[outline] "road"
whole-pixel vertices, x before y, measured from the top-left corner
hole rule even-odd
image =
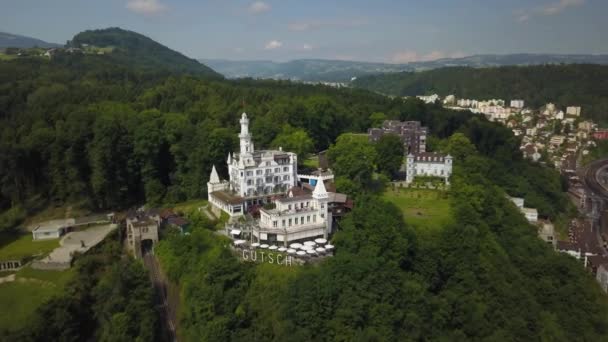
[[[162,329],[161,329],[166,341],[177,341],[176,328],[177,306],[179,299],[169,295],[168,290],[168,282],[162,271],[156,258],[152,251],[143,251],[143,258],[144,264],[149,271],[150,276],[155,292],[155,300],[156,308],[159,314]]]
[[[597,233],[598,242],[599,246],[605,246],[601,234],[601,225],[600,220],[603,210],[608,207],[608,188],[605,181],[604,181],[608,175],[608,159],[604,159],[602,160],[594,161],[584,170],[583,179],[585,185],[588,191],[592,206],[589,215],[592,220],[592,222],[594,229]],[[604,255],[608,255],[608,252],[604,247]]]

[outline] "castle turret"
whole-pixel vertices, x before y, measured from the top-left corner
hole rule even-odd
[[[209,183],[212,184],[216,184],[220,183],[220,181],[215,165],[213,165],[212,170],[210,176]]]
[[[254,147],[248,127],[249,127],[249,120],[246,113],[243,113],[241,119],[240,118],[241,131],[239,135],[240,143],[240,150],[241,156],[252,154],[254,151]]]

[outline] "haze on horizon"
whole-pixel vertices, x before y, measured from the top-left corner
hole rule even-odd
[[[110,0],[106,1],[40,0],[24,0],[19,2],[5,1],[0,12],[0,31],[30,36],[52,42],[64,43],[79,31],[117,26],[141,33],[193,58],[217,58],[239,60],[268,60],[281,61],[304,58],[336,59],[399,63],[481,54],[534,53],[585,54],[608,53],[608,22],[604,19],[608,10],[608,0],[514,0],[510,1],[490,0],[443,0],[409,1],[381,0],[374,1],[342,0],[331,3],[317,0],[304,1],[286,0],[247,1],[239,0]]]

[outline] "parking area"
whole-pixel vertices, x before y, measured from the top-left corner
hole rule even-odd
[[[82,253],[87,251],[100,242],[112,231],[117,228],[117,225],[113,224],[94,226],[82,231],[72,232],[65,235],[60,241],[60,246],[54,250],[46,257],[38,261],[32,266],[36,268],[55,268],[52,266],[59,266],[56,268],[62,268],[61,265],[69,267],[74,252],[78,252]]]

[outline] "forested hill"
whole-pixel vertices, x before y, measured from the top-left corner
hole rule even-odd
[[[603,341],[608,334],[608,302],[593,279],[576,260],[549,249],[517,209],[505,197],[505,193],[522,197],[543,216],[554,218],[570,208],[557,172],[521,158],[518,141],[509,129],[472,113],[451,111],[436,105],[425,105],[417,99],[392,99],[359,89],[338,89],[279,81],[229,81],[134,70],[97,55],[75,54],[56,59],[26,58],[0,62],[0,229],[13,227],[36,202],[48,198],[48,205],[85,201],[92,209],[128,208],[144,203],[155,206],[204,197],[212,165],[225,178],[227,153],[237,149],[238,117],[247,110],[256,147],[279,146],[302,153],[330,148],[329,157],[334,159],[338,187],[355,197],[356,208],[342,222],[335,236],[336,256],[318,265],[279,269],[274,266],[239,263],[203,216],[192,215],[192,235],[169,235],[158,244],[158,255],[169,278],[180,285],[179,334],[187,341],[336,341],[473,340],[502,341]],[[137,265],[115,264],[109,272],[92,277],[89,272],[120,259],[110,252],[78,268],[79,279],[59,299],[50,302],[16,334],[0,331],[1,341],[88,340],[150,340],[156,322],[150,315],[143,275]],[[365,139],[348,140],[347,132],[364,132],[379,111],[388,119],[419,120],[430,129],[429,146],[445,146],[456,159],[450,199],[452,221],[436,231],[414,230],[407,216],[371,192],[376,149]]]
[[[89,30],[77,34],[68,44],[73,47],[102,48],[114,58],[135,68],[139,68],[148,70],[163,69],[173,72],[188,73],[200,76],[216,78],[223,77],[207,66],[198,62],[197,60],[189,58],[178,52],[171,49],[145,36],[135,32],[117,28],[107,28],[109,29]]]
[[[549,102],[555,103],[559,106],[580,105],[584,116],[604,123],[608,122],[608,66],[596,65],[573,64],[573,65],[509,66],[493,68],[448,67],[421,72],[407,72],[360,77],[351,84],[355,87],[362,88],[385,94],[400,96],[412,96],[437,93],[442,96],[453,94],[460,98],[488,99],[492,98],[513,99],[524,99],[527,106],[539,107]]]

